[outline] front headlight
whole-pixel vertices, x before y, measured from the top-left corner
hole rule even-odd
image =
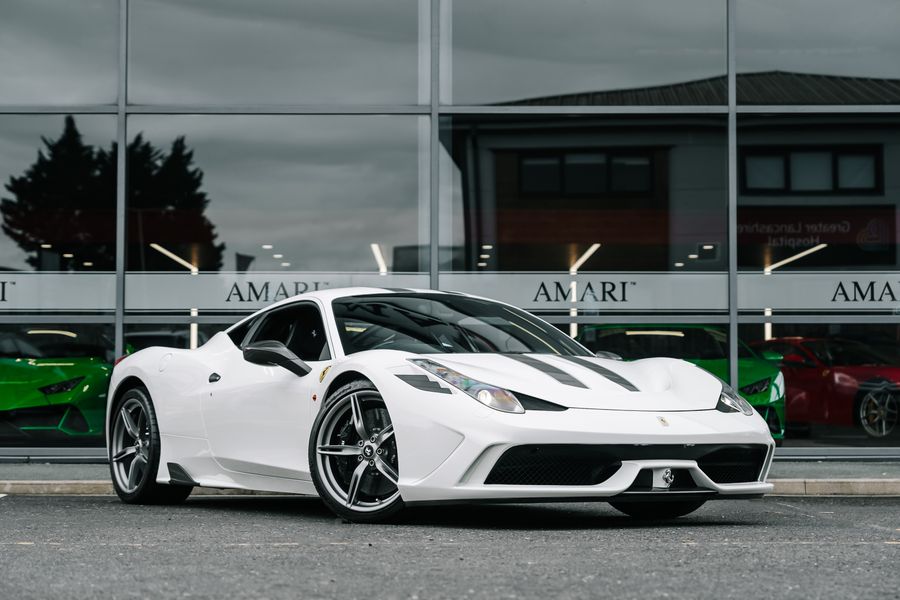
[[[38,388],[43,393],[46,395],[56,394],[70,391],[76,387],[84,378],[84,376],[82,376]]]
[[[410,362],[460,390],[488,407],[499,411],[511,413],[524,413],[525,410],[516,397],[507,390],[469,378],[454,370],[427,359],[409,359]]]
[[[729,385],[723,382],[722,389],[716,408],[718,411],[727,413],[734,412],[741,412],[745,415],[749,416],[754,413],[753,407],[745,400]]]
[[[768,377],[741,387],[740,390],[743,394],[750,396],[768,391],[771,381]]]

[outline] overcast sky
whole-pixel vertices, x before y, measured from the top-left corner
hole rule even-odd
[[[226,245],[225,270],[234,269],[234,252],[257,256],[252,268],[281,270],[281,260],[291,262],[291,270],[378,270],[369,244],[379,243],[390,266],[394,247],[428,243],[419,233],[419,205],[427,196],[427,182],[420,191],[419,164],[426,162],[427,143],[420,144],[419,128],[426,131],[424,117],[396,116],[136,116],[128,121],[131,135],[141,132],[157,146],[168,146],[176,136],[185,135],[187,144],[195,153],[195,165],[205,172],[203,187],[211,200],[206,214]],[[261,244],[274,244],[274,250],[262,250]],[[272,259],[274,253],[284,254],[284,259]]]
[[[428,90],[429,0],[130,0],[130,100],[137,103],[284,104],[321,104],[426,103]],[[445,48],[445,93],[458,103],[502,102],[547,95],[659,85],[719,75],[725,73],[725,1],[717,0],[444,0],[445,14],[453,17],[441,27]],[[118,0],[3,0],[0,28],[0,104],[114,103],[115,99],[118,37]],[[900,3],[895,0],[738,0],[738,67],[743,71],[777,70],[877,77],[900,77],[900,38],[895,31],[900,19]]]

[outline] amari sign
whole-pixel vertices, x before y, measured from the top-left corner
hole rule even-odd
[[[647,312],[727,311],[728,279],[726,273],[580,273],[574,276],[564,273],[455,273],[440,274],[440,289],[490,297],[534,311],[593,310],[604,312],[638,311]],[[288,273],[200,273],[158,272],[154,273],[133,273],[126,275],[126,310],[131,311],[181,311],[185,310],[247,312],[307,291],[350,286],[428,289],[428,274],[396,273],[391,274],[302,272]],[[900,272],[774,272],[767,274],[759,272],[738,273],[738,305],[741,310],[808,311],[900,311]],[[0,277],[0,311],[113,311],[115,307],[115,274],[108,273],[9,272]]]
[[[787,272],[780,273],[776,272],[771,274],[745,273],[739,274],[739,305],[741,309],[756,310],[764,309],[829,311],[900,310],[900,272],[849,273]]]

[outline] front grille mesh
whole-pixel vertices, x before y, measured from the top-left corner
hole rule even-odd
[[[573,453],[568,451],[566,446],[546,445],[548,446],[520,446],[509,449],[500,458],[485,481],[486,484],[525,485],[593,485],[604,482],[618,470],[622,463],[601,452],[585,452]]]
[[[762,451],[756,447],[737,446],[720,448],[698,459],[698,464],[705,474],[716,483],[724,484],[729,483],[752,482],[758,479],[765,457],[765,447],[761,446]]]
[[[757,482],[766,457],[767,445],[710,444],[690,445],[596,445],[550,444],[546,445],[522,445],[509,448],[500,457],[485,480],[485,484],[510,485],[594,485],[604,482],[614,475],[624,460],[696,460],[700,468],[713,482],[720,483]]]

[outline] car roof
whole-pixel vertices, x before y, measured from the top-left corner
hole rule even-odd
[[[373,295],[396,294],[442,294],[462,296],[473,298],[480,298],[480,297],[460,292],[429,289],[411,288],[386,288],[357,286],[353,287],[329,288],[307,292],[290,297],[269,305],[240,320],[225,331],[229,331],[261,313],[286,305],[305,300],[317,300],[324,304],[328,304],[336,299],[348,297]]]

